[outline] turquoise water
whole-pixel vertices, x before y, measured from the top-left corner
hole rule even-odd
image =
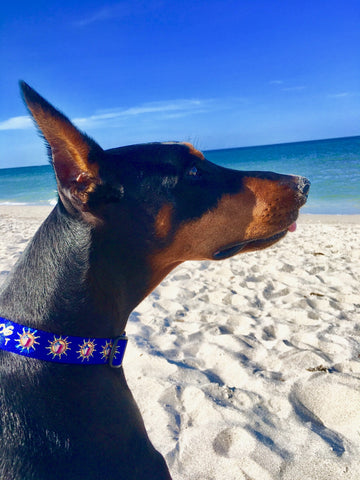
[[[274,171],[280,173],[289,173],[308,177],[312,183],[308,204],[301,210],[305,213],[336,214],[360,214],[360,136],[344,138],[254,147],[248,147],[208,151],[204,153],[208,160],[227,167],[243,170],[257,170]],[[50,165],[43,166],[15,168],[11,169],[0,169],[0,204],[27,204],[31,205],[52,204],[56,203],[56,186],[54,176]]]
[[[4,169],[0,169],[0,204],[21,205],[48,205],[56,203],[56,184],[52,168],[49,164],[43,166],[25,167]]]

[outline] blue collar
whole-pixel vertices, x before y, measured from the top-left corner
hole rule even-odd
[[[103,364],[107,364],[118,369],[122,364],[123,359],[127,343],[127,338],[125,333],[115,338],[97,338],[57,335],[44,331],[24,326],[4,318],[0,317],[0,349],[31,358],[47,361],[65,364],[96,365]]]

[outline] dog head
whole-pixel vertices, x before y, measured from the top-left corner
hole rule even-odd
[[[57,181],[60,203],[68,214],[105,232],[109,243],[123,255],[133,251],[145,258],[152,273],[151,289],[176,265],[186,260],[225,259],[238,253],[266,248],[285,236],[288,230],[293,230],[299,209],[306,201],[310,183],[306,178],[265,172],[236,171],[218,166],[206,160],[203,154],[187,143],[172,142],[143,144],[104,150],[97,143],[81,132],[62,114],[26,84],[21,83],[24,100],[47,143]]]

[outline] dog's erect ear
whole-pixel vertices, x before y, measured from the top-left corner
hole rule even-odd
[[[74,208],[86,211],[86,206],[89,195],[100,181],[98,174],[99,167],[96,159],[102,155],[103,151],[99,145],[80,131],[61,113],[24,82],[20,82],[22,94],[28,108],[42,134],[50,147],[52,160],[57,180],[60,197],[65,205],[70,201]]]

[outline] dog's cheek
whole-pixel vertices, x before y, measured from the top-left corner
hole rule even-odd
[[[162,239],[166,239],[166,238],[170,233],[172,229],[173,207],[171,204],[165,204],[160,210],[157,215],[155,221],[155,234],[158,238]]]

